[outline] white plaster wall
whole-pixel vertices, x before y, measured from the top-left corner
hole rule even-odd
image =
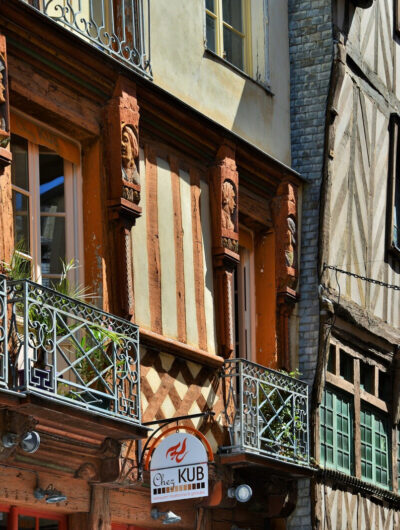
[[[156,0],[151,3],[151,62],[155,83],[196,109],[285,163],[290,164],[289,80],[288,23],[287,0],[251,0],[252,27],[253,74],[263,82],[267,82],[266,63],[269,62],[271,94],[261,86],[205,51],[204,32],[204,0]],[[268,55],[264,52],[264,27],[268,27],[269,37]],[[265,16],[264,5],[268,4],[268,24]]]
[[[141,303],[135,303],[135,320],[143,326],[150,329],[151,325],[150,307],[149,300],[148,269],[147,238],[147,229],[146,225],[147,211],[146,199],[141,201],[142,214],[137,220],[134,228],[131,233],[132,241],[133,268],[134,282],[134,293],[135,299]],[[146,198],[146,191],[145,166],[143,149],[140,149],[140,161],[141,191],[142,197]]]
[[[172,338],[177,337],[177,314],[176,281],[175,246],[174,223],[174,216],[170,168],[168,162],[160,158],[157,158],[157,179],[158,189],[157,193],[158,197],[158,220],[161,276],[161,294],[162,316],[162,330],[164,334]]]

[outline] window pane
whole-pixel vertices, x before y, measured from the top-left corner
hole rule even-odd
[[[212,12],[215,13],[215,0],[206,0],[206,9],[207,9]]]
[[[374,367],[363,362],[361,362],[360,365],[360,387],[366,391],[367,392],[372,393],[373,391],[374,371]]]
[[[41,257],[42,255],[41,269],[43,275],[50,274],[62,274],[62,262],[65,262],[65,218],[61,217],[47,216],[41,216]]]
[[[243,50],[244,45],[243,38],[238,35],[232,31],[228,28],[224,26],[223,32],[224,46],[224,56],[226,60],[237,67],[242,70],[244,69]]]
[[[223,0],[223,21],[227,23],[239,31],[243,32],[242,7],[242,0]]]
[[[20,250],[30,254],[30,245],[29,212],[29,198],[19,192],[13,191],[13,205],[14,227],[14,236],[15,242]]]
[[[13,159],[11,167],[12,177],[12,184],[13,184],[25,190],[29,191],[28,159],[28,143],[26,139],[13,134],[11,137],[11,150]]]
[[[328,361],[327,370],[332,373],[335,373],[335,362],[336,352],[336,348],[334,344],[331,344],[330,347],[329,352],[329,356]]]
[[[206,34],[207,48],[212,51],[216,52],[216,29],[215,31],[216,20],[210,16],[206,14]]]
[[[41,146],[40,149],[39,159],[40,175],[40,208],[42,212],[64,212],[64,163],[62,158],[52,152]]]
[[[8,524],[8,514],[3,512],[0,512],[0,530],[7,530]]]
[[[353,358],[345,352],[342,350],[340,350],[340,376],[344,378],[346,380],[350,382],[353,382]]]
[[[20,515],[18,517],[18,529],[21,530],[35,530],[35,518],[30,516]]]
[[[39,523],[39,529],[54,530],[58,530],[59,528],[59,524],[58,522],[53,520],[40,518]]]

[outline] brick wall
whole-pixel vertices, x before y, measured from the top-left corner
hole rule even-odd
[[[320,190],[323,166],[323,155],[325,135],[325,116],[333,52],[331,0],[289,0],[289,33],[291,76],[291,121],[292,167],[310,182],[304,188],[303,196],[300,277],[299,330],[299,361],[302,378],[311,384],[313,383],[318,351],[319,327],[318,274],[318,235]],[[311,528],[311,516],[310,485],[308,480],[301,480],[299,484],[298,505],[288,524],[288,529],[305,530]]]

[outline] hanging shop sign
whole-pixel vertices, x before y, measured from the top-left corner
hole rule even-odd
[[[205,441],[207,446],[194,434],[176,432],[164,438],[151,453],[150,471],[151,491],[151,502],[153,503],[208,496],[208,460],[213,458],[211,450],[203,435],[197,432]]]

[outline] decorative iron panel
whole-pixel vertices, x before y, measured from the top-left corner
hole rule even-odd
[[[231,446],[222,448],[223,451],[257,453],[281,460],[303,465],[309,465],[308,384],[282,373],[242,359],[232,359],[225,362],[224,377],[227,382],[227,396],[225,412],[231,436]]]
[[[140,423],[139,352],[139,331],[136,325],[28,280],[7,282],[7,300],[10,319],[8,331],[8,351],[10,371],[9,388],[15,391],[33,392],[108,416],[112,416],[129,422]]]
[[[151,79],[150,56],[146,54],[145,40],[147,40],[149,49],[149,23],[150,19],[149,0],[147,0],[147,17],[148,23],[147,32],[145,32],[144,22],[145,18],[143,0],[20,0],[35,8],[48,17],[92,45],[132,68],[139,71],[143,75]]]
[[[8,374],[7,340],[7,291],[6,278],[0,275],[0,386],[7,386]]]

